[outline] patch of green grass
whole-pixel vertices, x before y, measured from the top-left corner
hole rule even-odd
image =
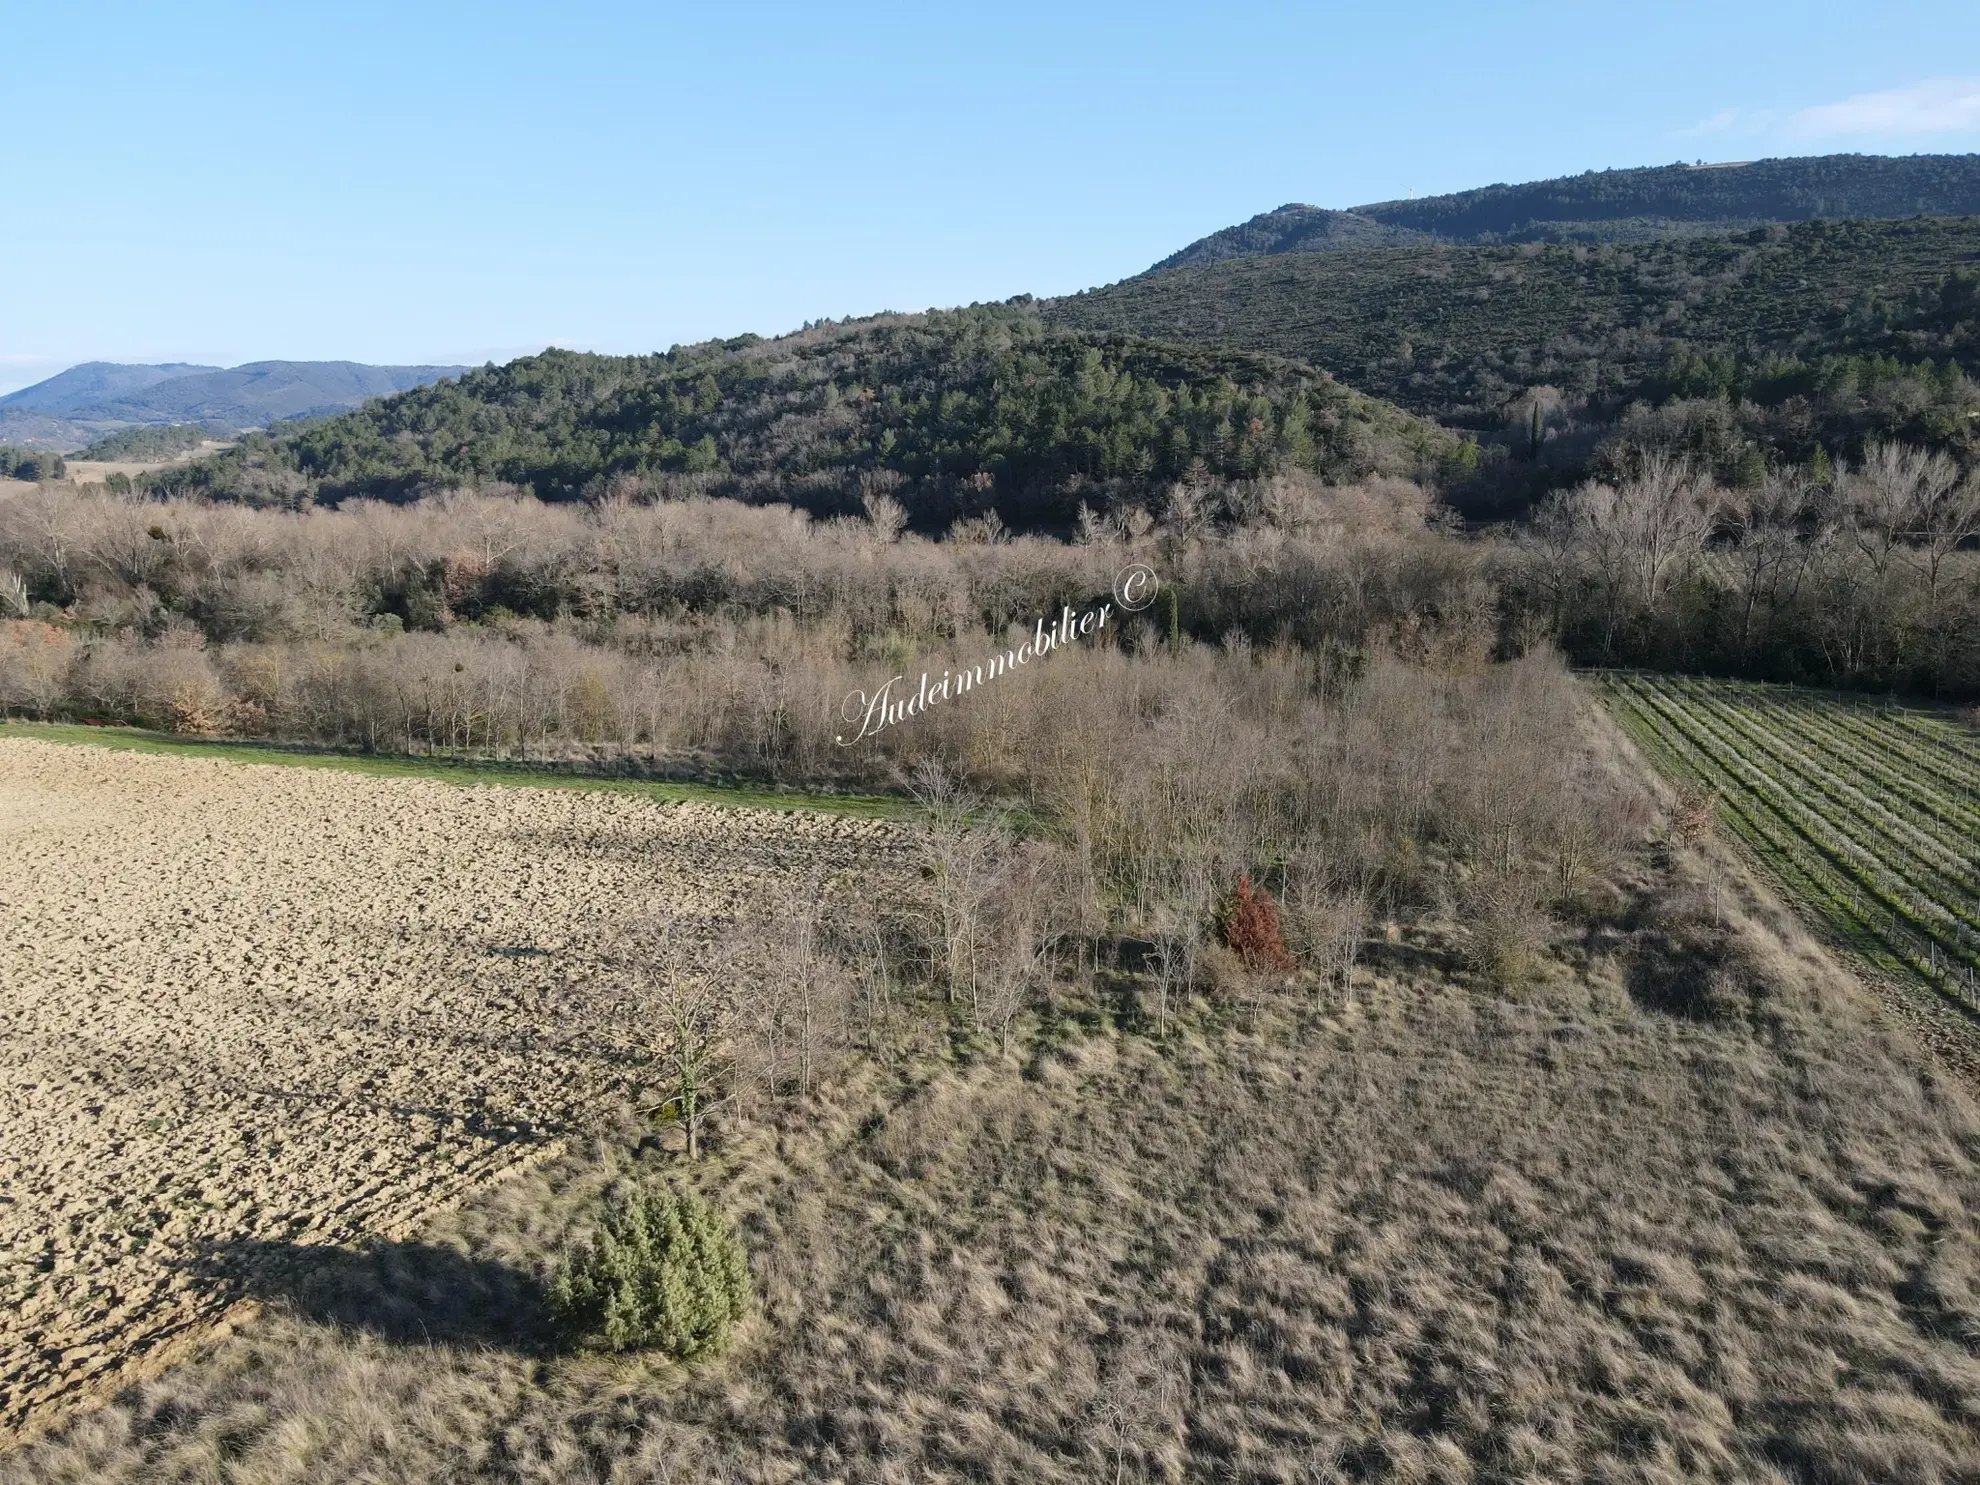
[[[732,807],[780,810],[803,809],[861,818],[907,818],[918,812],[913,801],[899,797],[816,793],[757,786],[655,780],[581,772],[577,769],[482,759],[471,760],[348,753],[290,744],[182,737],[132,727],[103,727],[8,720],[0,723],[0,739],[27,738],[61,744],[80,744],[156,754],[218,758],[239,763],[332,768],[376,777],[432,779],[463,786],[496,785],[625,792],[668,803],[707,803]]]

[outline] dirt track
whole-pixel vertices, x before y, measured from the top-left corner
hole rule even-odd
[[[490,1177],[552,1149],[570,1118],[617,1082],[592,955],[601,935],[634,915],[660,915],[690,935],[732,915],[753,916],[796,870],[887,872],[906,846],[900,826],[822,816],[661,804],[621,794],[518,788],[484,788],[0,740],[0,1428],[41,1421],[171,1335],[212,1319],[228,1302],[227,1271],[238,1256],[396,1233]]]

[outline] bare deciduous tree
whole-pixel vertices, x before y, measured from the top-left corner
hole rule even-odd
[[[875,536],[881,543],[892,543],[898,540],[907,523],[907,512],[900,502],[891,495],[868,489],[862,496],[862,507]]]
[[[1777,608],[1785,591],[1799,582],[1814,548],[1801,538],[1800,525],[1812,502],[1805,476],[1799,471],[1770,470],[1757,488],[1729,496],[1723,510],[1733,546],[1727,563],[1735,575],[1740,613],[1734,649],[1743,664],[1751,652],[1756,615],[1763,604]]]
[[[1959,479],[1958,465],[1942,453],[1929,453],[1884,440],[1868,445],[1862,466],[1840,480],[1848,505],[1851,538],[1881,578],[1894,558],[1904,558],[1908,547],[1924,535],[1934,512],[1954,489]]]
[[[926,814],[918,840],[926,886],[924,906],[933,958],[948,1004],[961,999],[974,1005],[977,996],[985,909],[995,883],[1004,842],[1001,817],[986,810],[981,798],[963,787],[939,760],[929,759],[917,768],[908,785]]]
[[[1186,1371],[1167,1342],[1159,1341],[1131,1355],[1115,1356],[1108,1361],[1085,1411],[1091,1426],[1089,1441],[1109,1467],[1113,1485],[1121,1485],[1129,1478],[1128,1469],[1140,1454],[1154,1452],[1158,1435],[1169,1426],[1180,1410],[1186,1389]]]
[[[1646,456],[1638,475],[1615,486],[1589,483],[1574,492],[1569,501],[1607,603],[1605,649],[1613,652],[1616,635],[1631,613],[1653,610],[1676,576],[1702,552],[1714,526],[1719,495],[1709,479],[1687,462],[1659,452]]]
[[[734,1099],[732,1036],[737,1029],[738,1007],[732,955],[720,946],[687,942],[670,924],[623,935],[614,947],[623,986],[623,1012],[634,1040],[648,1052],[663,1096],[645,1111],[655,1113],[672,1112],[684,1131],[688,1159],[698,1159],[708,1116]]]
[[[765,1092],[774,1097],[788,1086],[799,1098],[808,1097],[839,1043],[847,1012],[848,986],[843,968],[827,944],[823,921],[830,910],[829,883],[815,870],[795,879],[775,910],[773,921],[764,936],[764,962],[741,993],[741,1013],[752,1044],[752,1061]]]
[[[857,955],[854,973],[854,1010],[861,1024],[861,1040],[869,1056],[881,1050],[883,1030],[894,1012],[897,974],[884,923],[876,916],[870,916],[864,924],[855,947]]]
[[[1050,956],[1070,925],[1072,904],[1063,860],[1057,851],[1042,842],[1028,842],[1008,852],[987,903],[986,946],[973,1009],[979,1030],[993,1030],[1006,1053],[1014,1021],[1031,1004],[1048,973]]]

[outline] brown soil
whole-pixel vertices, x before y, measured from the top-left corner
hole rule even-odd
[[[229,1254],[276,1245],[343,1245],[397,1235],[491,1178],[555,1151],[574,1116],[627,1080],[626,1048],[593,988],[600,938],[630,919],[662,916],[698,938],[770,899],[772,884],[796,868],[884,872],[905,846],[899,826],[821,816],[664,804],[608,792],[481,788],[0,740],[0,1307],[0,1427],[42,1422],[176,1335],[202,1330],[229,1304]]]

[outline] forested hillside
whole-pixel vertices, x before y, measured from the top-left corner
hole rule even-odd
[[[1869,435],[1890,435],[1972,457],[1980,398],[1971,377],[1980,369],[1980,217],[1807,224],[1722,236],[1624,244],[1385,248],[1238,259],[1139,278],[1046,304],[1047,319],[1069,327],[1162,336],[1301,357],[1353,385],[1446,424],[1475,430],[1568,478],[1624,431],[1708,458],[1725,478],[1750,478],[1768,460],[1854,453]]]
[[[1607,242],[1723,232],[1765,224],[1821,219],[1883,219],[1980,214],[1980,155],[1890,157],[1838,155],[1704,166],[1683,165],[1604,171],[1517,185],[1498,184],[1446,195],[1375,203],[1337,212],[1295,202],[1205,237],[1156,264],[1152,273],[1235,257],[1407,243]]]
[[[95,440],[78,453],[77,458],[87,461],[162,462],[196,449],[207,440],[224,440],[231,437],[234,430],[223,424],[189,422],[185,423],[143,425],[126,429]]]
[[[226,369],[174,377],[123,397],[102,401],[73,417],[125,418],[137,422],[212,421],[237,428],[261,426],[275,420],[355,407],[368,399],[414,388],[461,372],[467,368],[441,365],[377,366],[344,361],[320,362],[260,361]]]
[[[1231,259],[1321,251],[1347,251],[1352,249],[1429,243],[1430,236],[1409,228],[1386,225],[1358,211],[1333,210],[1301,203],[1290,203],[1200,239],[1154,265],[1148,272],[1152,275],[1175,269]]]
[[[1101,506],[1126,493],[1143,499],[1196,467],[1207,477],[1238,478],[1294,467],[1337,478],[1461,468],[1476,449],[1433,425],[1352,391],[1312,368],[1274,356],[1181,347],[1133,337],[1052,329],[1022,305],[819,326],[772,342],[749,337],[637,358],[552,351],[398,396],[276,438],[256,437],[221,455],[152,477],[156,490],[289,505],[363,497],[403,500],[433,488],[503,482],[554,500],[599,492],[614,480],[669,483],[674,489],[795,502],[821,514],[855,510],[874,492],[898,494],[914,523],[931,530],[992,511],[1015,528],[1069,529],[1082,501]]]
[[[1458,241],[1616,240],[1708,225],[1731,227],[1825,219],[1882,219],[1980,214],[1980,154],[1895,157],[1847,154],[1698,167],[1684,164],[1597,172],[1533,183],[1490,186],[1447,195],[1378,203],[1354,209],[1378,222]]]

